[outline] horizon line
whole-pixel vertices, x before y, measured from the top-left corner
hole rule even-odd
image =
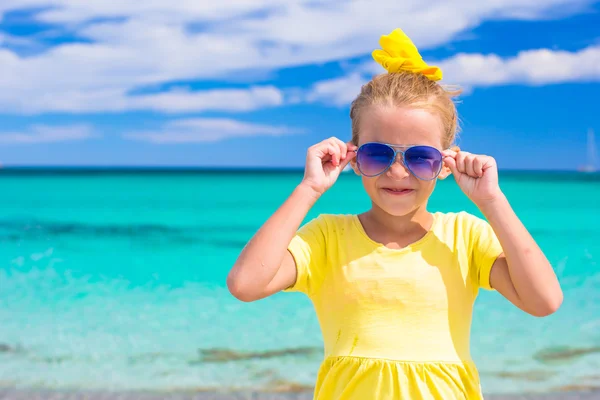
[[[186,171],[195,172],[218,172],[222,171],[249,172],[300,172],[305,170],[304,166],[214,166],[179,166],[175,165],[171,166],[151,165],[111,165],[107,166],[97,165],[0,165],[0,175],[2,172],[19,171],[42,172],[63,171],[67,172],[88,171],[92,172],[96,171],[117,172],[121,171],[126,172],[149,172],[153,171],[160,172],[182,172]],[[545,169],[523,168],[499,168],[498,172],[542,172],[546,173],[553,172],[563,172],[587,174],[599,174],[600,170],[584,171],[577,168],[573,169]]]

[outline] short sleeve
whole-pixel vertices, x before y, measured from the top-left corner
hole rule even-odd
[[[493,290],[490,283],[490,275],[492,267],[494,263],[503,250],[498,239],[490,224],[486,221],[480,218],[470,215],[469,241],[470,267],[473,273],[478,286],[488,290]]]
[[[292,254],[296,264],[297,274],[296,282],[290,287],[284,290],[286,292],[303,292],[310,298],[320,285],[323,278],[323,272],[326,262],[326,237],[327,227],[325,215],[321,215],[305,224],[300,228],[292,239],[288,247],[288,251]]]

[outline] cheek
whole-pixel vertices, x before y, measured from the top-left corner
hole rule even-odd
[[[428,197],[431,195],[435,187],[436,180],[428,181],[423,181],[419,180],[419,191],[421,196]]]
[[[377,193],[377,186],[376,184],[378,177],[367,177],[361,176],[363,186],[367,194],[371,197],[375,196]]]
[[[411,175],[408,179],[412,180],[411,184],[416,184],[418,188],[418,196],[420,200],[426,199],[430,197],[435,187],[436,180],[428,181],[423,181],[418,179]],[[372,178],[361,176],[361,179],[366,192],[371,196],[369,197],[377,196],[377,182],[380,177],[372,177]]]

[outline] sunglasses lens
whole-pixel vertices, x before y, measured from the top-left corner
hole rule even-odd
[[[361,173],[366,176],[375,176],[380,174],[386,170],[391,164],[395,154],[394,150],[390,147],[384,144],[376,143],[368,143],[361,146],[357,154],[357,165]]]
[[[437,177],[442,167],[442,156],[439,150],[433,147],[427,146],[416,146],[408,149],[405,153],[406,165],[417,178],[424,180],[431,180]]]

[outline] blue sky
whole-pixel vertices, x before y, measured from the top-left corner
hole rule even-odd
[[[399,26],[411,37],[428,63],[440,66],[445,74],[442,83],[459,84],[466,90],[459,105],[463,131],[458,142],[464,150],[495,156],[501,169],[575,169],[585,163],[587,130],[600,131],[600,3],[582,0],[504,0],[486,3],[478,1],[424,3],[416,0],[367,2],[359,1],[268,0],[213,2],[122,1],[117,5],[101,0],[3,0],[0,6],[0,163],[4,165],[104,166],[303,167],[307,147],[332,135],[347,141],[350,136],[349,103],[372,74],[383,72],[369,55],[378,45],[379,36]]]

